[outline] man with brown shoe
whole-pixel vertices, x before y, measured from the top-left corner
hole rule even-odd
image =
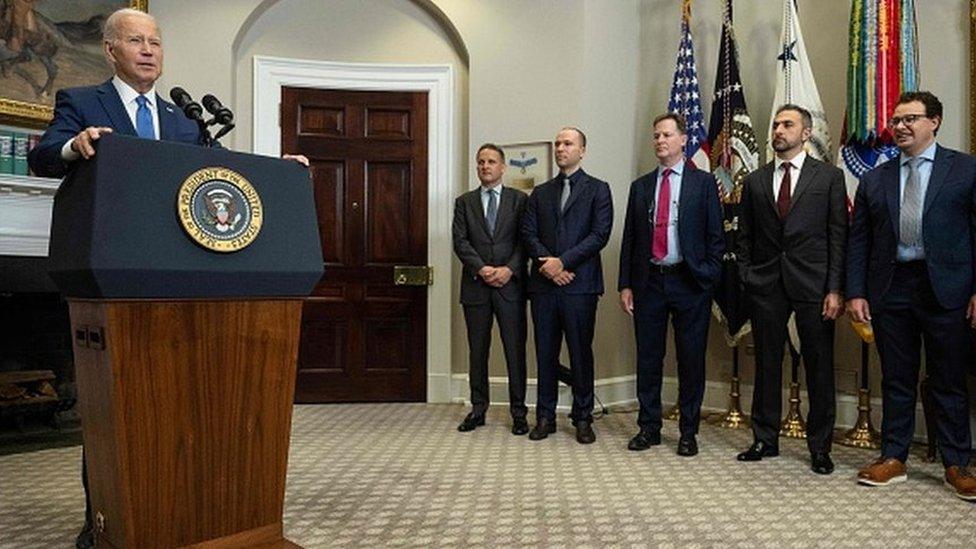
[[[901,95],[888,126],[902,154],[865,174],[858,185],[849,237],[847,272],[847,311],[855,321],[872,323],[881,360],[883,404],[881,457],[857,473],[859,484],[882,486],[907,480],[905,464],[913,434],[919,371],[923,344],[937,418],[937,437],[946,470],[945,482],[961,499],[976,500],[976,479],[967,468],[972,448],[966,375],[969,361],[970,327],[976,326],[976,157],[939,146],[935,140],[942,121],[942,103],[930,92],[911,92]]]

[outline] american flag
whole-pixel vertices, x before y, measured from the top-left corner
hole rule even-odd
[[[690,26],[691,12],[691,0],[684,0],[682,12],[681,35],[673,81],[667,111],[680,114],[685,118],[688,126],[688,140],[685,155],[697,168],[709,171],[708,151],[702,149],[707,139],[702,108]]]

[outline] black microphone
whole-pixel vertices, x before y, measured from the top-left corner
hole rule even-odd
[[[222,125],[227,125],[233,122],[233,114],[229,109],[222,105],[220,101],[214,96],[209,94],[203,96],[202,103],[205,109],[213,115],[216,122]]]
[[[186,91],[180,87],[175,87],[171,89],[170,96],[173,102],[185,113],[187,117],[193,120],[202,121],[203,110],[200,104],[196,103]]]

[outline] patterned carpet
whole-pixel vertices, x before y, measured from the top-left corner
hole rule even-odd
[[[576,444],[570,422],[561,415],[558,432],[540,443],[511,435],[505,409],[492,408],[487,426],[465,435],[454,430],[465,411],[460,405],[384,404],[379,405],[296,406],[284,520],[287,537],[307,547],[503,547],[526,546],[567,547],[976,547],[976,506],[956,499],[941,483],[941,466],[923,463],[917,455],[910,460],[909,482],[887,488],[860,488],[852,480],[857,468],[873,457],[875,452],[836,447],[833,455],[838,469],[828,478],[809,472],[804,441],[782,440],[780,458],[740,465],[733,454],[749,445],[751,434],[704,425],[698,441],[702,452],[694,459],[675,456],[676,423],[666,421],[664,445],[636,454],[625,449],[634,428],[634,413],[615,413],[596,421],[597,443],[588,447]],[[0,457],[0,547],[71,547],[83,515],[83,497],[78,479],[80,448],[74,447]]]

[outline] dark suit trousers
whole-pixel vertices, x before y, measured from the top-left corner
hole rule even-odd
[[[966,372],[970,355],[970,341],[964,308],[944,309],[937,304],[924,261],[896,265],[891,284],[881,307],[872,309],[872,318],[882,369],[883,413],[882,424],[882,456],[906,461],[913,435],[922,341],[925,349],[926,365],[936,410],[937,437],[945,466],[965,465],[969,462],[971,450]]]
[[[557,292],[535,294],[531,297],[538,373],[537,419],[546,418],[554,421],[558,397],[558,378],[559,356],[564,334],[568,349],[573,381],[573,404],[570,416],[574,424],[580,420],[591,421],[594,404],[594,360],[592,351],[598,295],[592,294],[571,295]]]
[[[679,386],[678,400],[680,409],[679,429],[682,436],[693,436],[697,434],[705,385],[705,355],[710,317],[711,293],[701,289],[685,265],[670,273],[651,272],[644,289],[634,295],[634,322],[637,351],[637,393],[639,404],[638,425],[641,430],[660,432],[662,425],[661,392],[662,388],[663,362],[666,352],[667,321],[670,315],[674,332]]]
[[[753,431],[756,439],[772,445],[777,445],[781,425],[782,405],[782,380],[784,349],[788,335],[787,325],[790,313],[795,312],[808,394],[809,412],[807,419],[807,444],[811,453],[830,452],[836,413],[833,355],[834,339],[834,321],[822,319],[823,302],[791,302],[780,279],[770,294],[750,295],[753,308],[751,316],[756,353],[756,369],[752,408]]]
[[[524,299],[513,301],[506,300],[498,291],[491,290],[488,303],[473,305],[463,305],[469,346],[469,379],[473,416],[484,416],[490,403],[488,363],[493,322],[497,317],[507,366],[510,409],[513,418],[524,418],[528,412],[525,404],[526,384],[526,353],[527,323]]]

